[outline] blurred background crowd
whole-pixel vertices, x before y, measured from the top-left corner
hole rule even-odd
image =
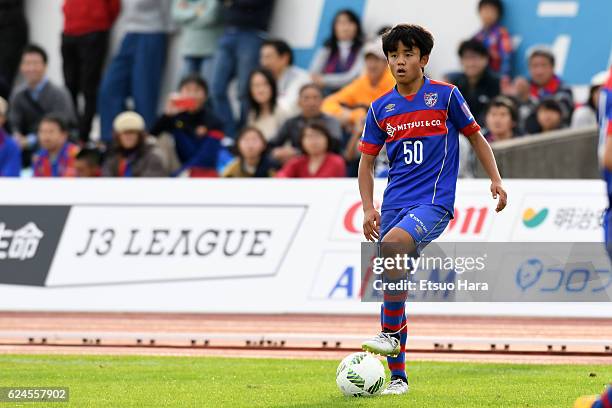
[[[48,75],[48,50],[28,41],[28,27],[23,0],[0,0],[0,177],[48,177],[355,177],[360,154],[356,148],[369,104],[394,86],[379,39],[388,25],[366,34],[358,15],[348,8],[335,13],[329,37],[313,55],[308,70],[295,66],[294,51],[285,39],[268,35],[274,0],[64,0],[61,51],[64,84],[52,82]],[[592,79],[586,100],[576,101],[569,86],[555,73],[556,55],[547,46],[534,46],[527,55],[528,77],[514,75],[512,34],[501,23],[506,8],[513,4],[499,0],[480,0],[475,10],[482,24],[470,38],[461,39],[457,54],[461,69],[439,78],[458,86],[490,143],[567,128],[593,127],[597,122],[598,89],[606,82],[605,65]],[[180,34],[181,78],[172,93],[161,95],[163,75],[168,61],[169,36]],[[126,29],[115,55],[108,55],[111,30],[120,14]],[[473,176],[470,149],[462,150],[460,176]],[[382,153],[376,171],[380,176],[386,175],[388,163]]]

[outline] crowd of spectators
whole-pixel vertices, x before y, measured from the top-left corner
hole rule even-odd
[[[335,13],[328,39],[314,52],[308,71],[295,65],[293,50],[285,40],[268,36],[274,0],[63,0],[64,26],[60,37],[64,86],[51,82],[47,74],[48,52],[38,45],[29,44],[23,0],[0,0],[0,176],[75,177],[288,177],[295,178],[356,176],[359,154],[357,147],[368,105],[395,85],[379,40],[385,26],[368,37],[357,14],[348,9]],[[535,47],[527,54],[528,78],[512,75],[513,48],[510,33],[500,24],[505,8],[501,0],[479,0],[477,11],[483,27],[458,45],[460,71],[448,73],[444,79],[458,86],[490,143],[568,127],[585,127],[597,124],[598,91],[605,81],[605,74],[594,75],[586,104],[576,107],[571,90],[555,72],[556,57],[548,47]],[[180,32],[181,80],[176,90],[165,96],[159,95],[172,32]],[[116,52],[104,66],[112,29],[120,15],[125,33]],[[387,173],[386,161],[382,155],[376,169],[381,176]],[[92,138],[94,118],[99,117],[99,137]],[[157,112],[161,96],[165,99],[162,112]]]

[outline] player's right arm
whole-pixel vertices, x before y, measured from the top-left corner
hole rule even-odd
[[[383,146],[386,138],[386,133],[382,131],[376,119],[372,105],[367,114],[363,131],[359,144],[359,151],[362,153],[358,170],[358,181],[364,215],[363,230],[365,238],[369,241],[374,241],[378,240],[380,232],[380,215],[374,206],[373,194],[374,184],[374,167],[377,155]]]

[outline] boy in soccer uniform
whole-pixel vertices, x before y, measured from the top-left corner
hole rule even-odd
[[[599,141],[599,152],[603,178],[606,182],[609,201],[609,205],[605,212],[603,222],[606,248],[612,261],[612,227],[611,223],[612,213],[611,206],[612,208],[612,67],[611,65],[607,81],[600,90],[599,105],[600,136]]]
[[[491,180],[491,192],[494,199],[499,198],[496,211],[500,211],[505,207],[507,199],[491,148],[482,135],[463,97],[455,86],[426,78],[423,73],[433,46],[433,36],[421,26],[401,24],[394,27],[382,36],[383,50],[396,83],[395,87],[372,103],[369,109],[359,147],[362,154],[359,167],[358,179],[364,214],[363,226],[365,238],[370,241],[380,240],[384,244],[392,243],[400,246],[405,253],[412,255],[417,254],[429,243],[443,232],[453,215],[459,156],[459,131],[466,136]],[[385,294],[381,314],[382,333],[361,344],[364,350],[386,356],[391,373],[391,381],[383,394],[402,394],[408,391],[404,354],[406,339],[405,297],[399,299]],[[380,214],[373,206],[373,167],[378,154],[385,143],[390,165],[389,176]]]

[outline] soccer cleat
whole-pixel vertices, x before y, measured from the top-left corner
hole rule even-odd
[[[370,340],[368,340],[362,343],[362,349],[377,355],[386,356],[397,357],[400,352],[400,342],[397,338],[392,336],[387,333],[382,332]]]
[[[381,395],[399,395],[407,393],[409,391],[409,387],[407,383],[404,379],[400,378],[395,378],[397,379],[392,380],[382,392]]]

